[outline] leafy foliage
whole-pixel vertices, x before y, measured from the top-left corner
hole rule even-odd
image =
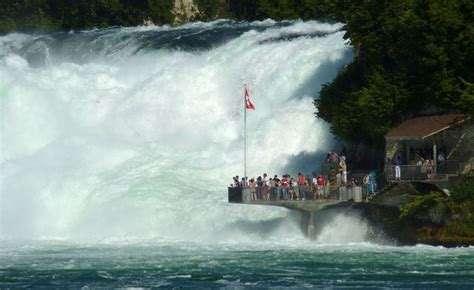
[[[451,193],[451,197],[456,201],[459,202],[470,201],[474,201],[474,174],[469,174],[471,175],[465,175],[461,176],[459,180],[455,184]]]
[[[171,23],[175,19],[171,11],[173,7],[174,0],[59,0],[6,0],[0,2],[0,33],[15,31],[45,31],[63,29],[84,29],[122,25],[127,26],[143,24],[144,20],[150,19],[157,24]]]
[[[445,219],[446,214],[448,210],[448,206],[442,194],[438,192],[432,192],[425,195],[417,196],[409,203],[402,206],[400,210],[400,218],[410,218],[421,221],[433,223],[442,223]]]
[[[12,31],[16,30],[16,24],[14,20],[10,17],[2,16],[0,16],[0,33],[3,32]]]
[[[474,52],[474,19],[473,15],[474,5],[472,1],[418,1],[400,0],[398,1],[351,1],[350,7],[341,12],[346,22],[347,32],[345,36],[356,49],[357,56],[351,64],[339,74],[335,81],[322,87],[319,99],[314,102],[317,109],[316,115],[331,123],[332,132],[343,139],[367,143],[381,143],[385,133],[398,123],[424,109],[431,109],[438,112],[454,111],[474,113]]]
[[[446,232],[451,235],[465,236],[470,237],[474,237],[474,200],[470,200],[460,203],[451,203],[450,206],[452,209],[453,214],[453,218],[447,223],[446,228]]]
[[[199,9],[199,10],[203,16],[203,19],[208,20],[214,19],[219,13],[219,0],[197,0],[197,5]]]

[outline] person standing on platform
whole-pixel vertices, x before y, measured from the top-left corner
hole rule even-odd
[[[263,200],[269,200],[269,182],[267,178],[267,174],[265,173],[264,172],[262,180],[263,184],[262,191]]]
[[[235,176],[234,178],[233,176],[233,186],[236,187],[240,187],[239,176]]]
[[[317,177],[315,173],[314,176],[312,180],[313,195],[313,199],[317,199],[318,198],[318,194]]]
[[[309,175],[308,174],[305,178],[305,186],[304,184],[305,197],[310,198],[311,198],[312,194],[312,183],[311,179]]]
[[[242,177],[240,184],[240,187],[243,188],[248,188],[248,184],[245,177]]]
[[[290,188],[289,192],[290,192],[289,196],[290,200],[296,200],[297,198],[298,184],[297,186],[296,178],[295,180],[292,176],[289,181]]]
[[[431,159],[427,159],[429,160],[426,160],[426,170],[427,178],[430,179],[432,178],[433,170],[433,161]]]
[[[342,181],[343,184],[347,184],[347,166],[345,161],[345,157],[343,156],[341,156],[339,164],[340,168],[341,175]]]
[[[254,180],[253,178],[249,180],[250,194],[250,196],[251,200],[255,200],[257,199],[256,196],[256,183],[255,178]]]
[[[377,180],[377,175],[375,171],[371,171],[368,176],[369,178],[370,187],[370,191],[372,196],[375,196],[375,192],[377,189],[377,183],[376,178]]]
[[[257,181],[256,193],[257,197],[258,200],[262,200],[262,192],[263,184],[262,177],[260,176],[258,176]]]
[[[288,193],[289,183],[287,175],[283,175],[282,179],[281,180],[281,185],[282,195],[284,200],[288,200]]]
[[[320,174],[317,178],[317,186],[318,198],[323,198],[324,194],[323,195],[324,191],[325,181],[323,176],[321,175]]]
[[[438,172],[436,173],[442,173],[442,174],[446,173],[446,158],[444,153],[440,151],[437,158],[437,168]]]
[[[395,180],[401,180],[401,168],[400,166],[402,162],[401,159],[401,153],[402,152],[398,151],[394,159],[395,171]]]
[[[269,181],[270,200],[276,200],[276,189],[275,182],[273,178],[270,178]]]
[[[275,188],[276,196],[276,200],[280,200],[281,199],[281,195],[280,180],[277,176],[278,175],[275,175],[273,180],[275,181]]]
[[[305,184],[305,177],[300,173],[298,173],[298,178],[297,182],[298,184],[298,188],[299,200],[305,200],[304,186]]]

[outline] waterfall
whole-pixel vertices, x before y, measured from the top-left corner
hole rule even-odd
[[[332,137],[326,125],[314,117],[313,97],[317,97],[321,85],[331,80],[352,57],[351,47],[343,40],[342,25],[312,21],[276,22],[270,20],[250,23],[221,20],[208,23],[197,22],[179,26],[115,28],[40,34],[11,34],[0,36],[0,103],[1,129],[0,152],[0,234],[1,238],[96,240],[120,238],[215,241],[221,239],[246,239],[254,237],[255,227],[234,227],[240,223],[254,223],[257,228],[271,226],[267,239],[284,239],[287,234],[300,235],[296,222],[283,221],[288,211],[283,209],[228,205],[226,188],[234,175],[242,175],[243,149],[242,109],[243,85],[247,83],[255,110],[248,113],[248,172],[251,177],[265,173],[281,175],[286,168],[317,168],[317,155],[330,149]],[[313,156],[309,164],[295,164],[301,155]]]

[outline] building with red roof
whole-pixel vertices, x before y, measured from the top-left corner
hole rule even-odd
[[[385,135],[386,143],[386,165],[390,168],[396,159],[401,160],[402,174],[402,178],[411,179],[435,178],[437,175],[448,174],[458,174],[470,169],[474,164],[474,123],[471,117],[465,114],[445,114],[443,115],[436,115],[415,117],[404,122],[389,132]],[[390,179],[390,173],[387,178]]]

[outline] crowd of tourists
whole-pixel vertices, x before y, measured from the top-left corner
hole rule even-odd
[[[314,200],[328,198],[330,189],[329,186],[345,186],[350,187],[361,186],[368,197],[374,196],[377,189],[377,173],[373,171],[365,175],[359,180],[352,178],[348,182],[348,166],[346,162],[345,152],[343,151],[338,154],[336,151],[329,151],[324,162],[335,164],[337,168],[331,167],[331,173],[327,175],[315,174],[311,179],[309,175],[305,175],[300,172],[297,176],[293,177],[288,174],[284,174],[280,177],[277,175],[270,177],[265,173],[255,178],[248,178],[236,176],[233,177],[233,182],[229,187],[248,189],[246,198],[250,200],[301,200],[310,199]]]
[[[313,200],[327,198],[330,190],[329,186],[334,186],[339,187],[344,186],[351,187],[360,186],[368,198],[375,196],[378,187],[377,182],[377,171],[372,171],[363,176],[359,175],[360,180],[356,180],[357,174],[351,173],[353,177],[348,182],[348,165],[346,159],[347,153],[345,148],[339,153],[333,151],[329,151],[325,160],[326,163],[331,163],[326,170],[328,175],[315,175],[311,178],[307,175],[300,173],[294,177],[284,173],[280,178],[277,174],[269,178],[266,173],[254,178],[246,178],[237,176],[233,177],[233,183],[229,186],[248,189],[246,198],[250,200],[300,200],[311,199]],[[417,167],[422,175],[425,174],[428,179],[433,177],[436,172],[442,172],[446,170],[446,158],[443,151],[439,151],[435,158],[433,152],[428,149],[411,149],[410,154],[414,159],[410,158],[408,166]],[[389,175],[393,174],[395,180],[401,180],[402,152],[398,150],[391,161],[390,159],[385,160],[385,165]]]
[[[269,178],[265,172],[263,175],[256,178],[252,178],[248,179],[244,177],[240,178],[237,176],[233,177],[233,183],[229,186],[249,189],[250,196],[250,200],[295,200],[316,199],[320,199],[324,198],[324,188],[326,184],[325,178],[321,175],[316,175],[311,179],[308,175],[306,176],[299,172],[295,178],[286,173],[279,178],[277,174]]]

